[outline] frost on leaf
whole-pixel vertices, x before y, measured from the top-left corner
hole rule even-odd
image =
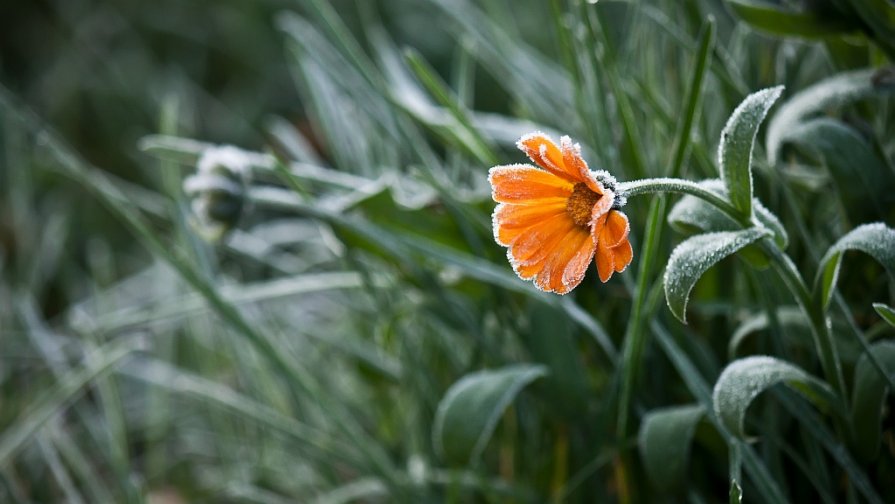
[[[718,154],[721,177],[729,194],[731,203],[746,216],[752,216],[752,190],[751,167],[753,146],[757,132],[768,111],[782,93],[783,85],[752,93],[735,109],[722,132]]]
[[[671,254],[666,269],[664,280],[666,300],[673,314],[682,322],[686,322],[685,310],[690,292],[697,281],[709,268],[724,258],[736,252],[747,245],[770,233],[763,229],[751,228],[747,230],[706,233],[692,237],[678,245]]]
[[[845,235],[830,248],[821,261],[817,280],[820,284],[822,298],[825,304],[829,303],[838,278],[842,254],[847,251],[852,250],[862,251],[875,259],[888,271],[890,277],[895,276],[895,229],[887,227],[883,222],[861,225]]]
[[[740,437],[745,437],[743,425],[746,411],[755,398],[764,391],[777,384],[784,383],[796,390],[817,405],[826,406],[832,404],[833,393],[828,385],[807,373],[800,368],[788,362],[769,356],[752,356],[732,362],[724,370],[715,385],[713,392],[713,406],[716,414],[728,429]]]

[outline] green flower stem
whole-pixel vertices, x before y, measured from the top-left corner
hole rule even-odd
[[[844,404],[847,400],[847,393],[838,354],[822,306],[816,302],[793,262],[769,237],[759,242],[765,251],[773,260],[777,270],[808,317],[812,327],[825,376],[832,385]],[[761,225],[744,216],[723,197],[706,189],[698,184],[687,180],[671,178],[656,178],[639,180],[618,184],[619,191],[627,197],[668,192],[688,194],[699,198],[714,206],[735,220],[744,228]]]
[[[697,183],[688,180],[675,178],[651,178],[619,183],[618,188],[623,195],[630,197],[646,194],[665,193],[669,192],[687,194],[700,198],[716,207],[739,223],[744,227],[751,227],[753,223],[745,217],[723,197],[705,188]]]

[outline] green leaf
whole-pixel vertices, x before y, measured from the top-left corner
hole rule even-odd
[[[753,146],[757,132],[768,111],[780,96],[783,90],[783,85],[759,91],[750,95],[735,109],[722,132],[718,155],[721,177],[729,194],[731,203],[745,216],[752,217],[752,180],[751,169]]]
[[[847,21],[835,18],[820,17],[812,12],[796,11],[765,2],[753,0],[726,0],[738,17],[756,29],[780,36],[788,37],[793,36],[808,38],[819,38],[835,36],[860,29],[856,25]]]
[[[692,237],[678,245],[671,254],[665,271],[664,284],[667,304],[675,316],[686,324],[686,307],[690,291],[703,273],[720,260],[734,253],[749,244],[771,233],[763,229],[751,228],[746,230],[727,232],[716,232],[703,234]]]
[[[851,410],[852,426],[852,444],[856,456],[863,461],[869,461],[875,459],[878,454],[881,442],[881,423],[885,396],[889,392],[885,377],[880,372],[871,362],[867,354],[863,354],[856,365]],[[883,341],[872,346],[870,350],[879,361],[890,376],[895,376],[895,341]]]
[[[685,195],[672,208],[668,216],[668,222],[677,230],[683,233],[693,234],[701,232],[732,231],[741,229],[740,225],[732,218],[703,199],[690,195]],[[774,239],[780,248],[785,248],[788,244],[788,234],[779,219],[756,199],[753,199],[753,207],[757,220],[774,234]],[[727,198],[727,193],[721,180],[717,179],[699,181],[699,185],[723,198]]]
[[[842,253],[851,250],[861,251],[871,256],[876,260],[888,271],[890,276],[895,275],[895,230],[882,223],[873,223],[859,226],[841,238],[829,249],[821,260],[816,283],[815,292],[820,294],[824,305],[828,306],[838,279]]]
[[[654,410],[646,414],[641,424],[638,439],[639,448],[646,472],[653,484],[663,493],[679,488],[685,480],[685,475],[688,463],[690,448],[696,427],[705,414],[704,408],[699,405],[687,405]]]
[[[754,356],[734,361],[725,368],[715,385],[713,396],[714,411],[729,430],[741,438],[745,438],[744,421],[747,408],[760,393],[777,384],[784,383],[801,393],[815,404],[825,409],[837,406],[832,389],[825,383],[792,364],[779,359],[767,356]]]
[[[873,306],[876,312],[891,326],[895,327],[895,308],[886,305],[881,303],[874,303]]]
[[[520,391],[524,387],[536,379],[547,374],[547,368],[540,365],[520,364],[496,370],[481,371],[467,375],[453,385],[447,392],[438,406],[433,427],[433,443],[436,450],[442,458],[451,463],[462,464],[474,463],[484,450],[502,414]]]
[[[821,81],[797,93],[784,103],[769,122],[766,139],[766,150],[770,166],[776,165],[781,153],[781,148],[786,137],[798,124],[811,115],[864,98],[884,90],[895,91],[895,86],[888,85],[882,80],[874,80],[876,69],[864,69],[836,75]]]
[[[854,222],[864,222],[880,218],[895,204],[895,179],[886,163],[863,136],[853,128],[837,120],[828,118],[820,118],[799,124],[784,136],[783,141],[793,145],[800,151],[818,159],[829,171],[843,200],[843,205]]]
[[[762,459],[756,454],[754,449],[746,443],[730,434],[717,414],[713,411],[711,392],[708,385],[688,355],[684,353],[671,336],[655,319],[650,325],[656,336],[657,342],[678,372],[690,392],[706,410],[706,418],[715,427],[725,440],[731,453],[732,463],[735,449],[737,466],[742,463],[743,468],[754,484],[756,490],[761,496],[761,502],[774,503],[788,503],[779,484],[772,475]]]

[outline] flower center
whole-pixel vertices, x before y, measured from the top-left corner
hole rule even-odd
[[[569,197],[567,201],[566,210],[576,225],[587,227],[590,223],[592,210],[597,201],[603,196],[596,193],[589,188],[585,183],[579,182],[574,185],[573,192]]]

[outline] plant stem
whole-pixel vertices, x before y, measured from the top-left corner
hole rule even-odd
[[[825,312],[820,304],[815,301],[792,260],[771,240],[766,239],[761,241],[761,245],[764,251],[771,257],[776,268],[810,321],[815,338],[815,342],[827,380],[831,382],[841,401],[847,402],[847,393],[839,358]]]
[[[746,218],[722,196],[709,190],[697,183],[688,180],[675,178],[651,178],[619,183],[618,188],[621,193],[629,197],[645,194],[662,193],[666,192],[688,194],[702,199],[716,207],[739,223],[744,227],[751,227],[752,223]]]
[[[810,321],[815,338],[815,342],[826,378],[832,385],[844,406],[847,401],[847,395],[841,365],[823,307],[815,301],[792,260],[770,239],[765,239],[760,242],[763,249],[772,259],[779,273]],[[688,194],[699,198],[714,206],[737,221],[744,228],[761,225],[741,215],[724,197],[706,189],[697,183],[682,179],[664,178],[638,180],[619,184],[619,190],[628,197],[644,194],[671,192]]]

